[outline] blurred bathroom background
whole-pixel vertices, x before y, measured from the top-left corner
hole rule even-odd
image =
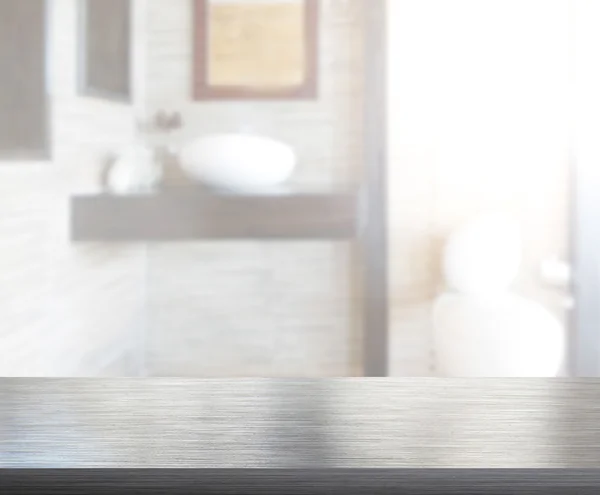
[[[305,100],[196,100],[192,97],[194,12],[193,0],[0,0],[0,376],[350,377],[363,375],[364,322],[355,247],[351,241],[245,241],[104,243],[71,241],[70,222],[72,196],[101,194],[106,160],[146,137],[141,125],[161,111],[178,112],[183,124],[164,142],[174,148],[203,135],[238,132],[270,137],[293,147],[298,163],[288,185],[295,190],[345,191],[360,186],[364,174],[365,50],[365,9],[371,8],[370,0],[319,0],[318,97]],[[500,212],[516,221],[522,241],[520,266],[510,290],[533,304],[560,325],[565,337],[559,374],[567,374],[573,300],[569,284],[572,197],[573,64],[593,52],[574,53],[574,22],[591,37],[591,19],[600,19],[592,3],[581,0],[387,0],[386,47],[387,124],[388,354],[390,376],[438,376],[433,309],[448,285],[443,271],[444,247],[453,231],[485,212]],[[110,69],[95,73],[89,57],[125,41],[128,48]],[[114,93],[95,92],[81,83],[86,77],[104,82]],[[544,350],[544,331],[536,333],[535,347]],[[585,108],[598,108],[592,98]]]

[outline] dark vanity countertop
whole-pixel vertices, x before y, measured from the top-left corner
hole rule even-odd
[[[359,195],[354,192],[292,191],[275,191],[259,194],[215,193],[202,188],[185,186],[165,189],[153,194],[117,195],[106,194],[73,196],[71,200],[71,240],[78,242],[101,242],[186,241],[216,239],[253,239],[334,240],[354,238],[359,227]]]

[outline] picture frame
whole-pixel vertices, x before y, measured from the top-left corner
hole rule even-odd
[[[318,90],[319,0],[194,0],[194,45],[193,100],[273,100],[316,99]]]

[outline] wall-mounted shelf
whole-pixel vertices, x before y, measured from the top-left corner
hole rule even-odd
[[[239,195],[210,193],[201,188],[187,187],[146,195],[117,196],[106,194],[91,196],[74,196],[71,201],[71,239],[78,242],[163,242],[228,239],[334,240],[356,238],[358,230],[359,210],[358,193],[291,193],[272,195]]]

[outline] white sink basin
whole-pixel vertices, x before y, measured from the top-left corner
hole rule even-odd
[[[197,139],[182,148],[180,155],[180,160],[183,171],[192,178],[212,187],[235,191],[249,192],[277,187],[284,183],[292,174],[296,164],[296,157],[293,149],[286,144],[270,138],[239,134],[222,134],[208,136]]]

